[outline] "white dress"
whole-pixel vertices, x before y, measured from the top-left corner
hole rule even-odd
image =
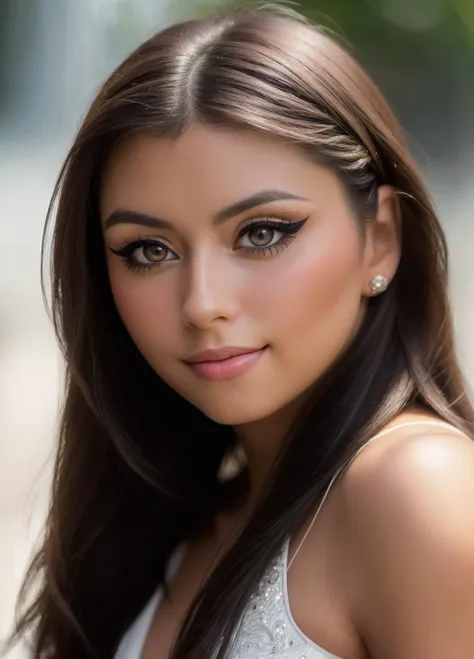
[[[340,468],[331,481],[319,506],[302,540],[296,550],[290,563],[288,565],[288,554],[289,540],[285,543],[277,559],[269,566],[247,606],[235,635],[233,647],[228,659],[342,659],[320,647],[300,630],[292,616],[287,589],[287,572],[306,538],[325,501],[334,482],[365,447],[374,440],[400,427],[414,425],[433,425],[442,426],[459,433],[465,434],[452,426],[442,422],[430,421],[414,421],[400,424],[387,429],[371,438]],[[161,587],[153,596],[123,637],[114,659],[140,659],[148,633],[162,597]],[[184,554],[184,544],[170,558],[167,574],[169,580],[178,568]]]

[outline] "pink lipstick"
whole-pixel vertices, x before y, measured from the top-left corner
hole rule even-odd
[[[196,354],[184,361],[198,376],[210,380],[222,380],[231,379],[240,376],[256,363],[266,349],[267,345],[259,349],[252,348],[234,347],[223,348],[216,350],[207,350]]]

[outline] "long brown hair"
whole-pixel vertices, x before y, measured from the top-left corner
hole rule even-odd
[[[125,629],[164,578],[164,566],[174,548],[230,498],[229,486],[218,481],[218,466],[235,440],[231,429],[212,422],[170,389],[142,358],[120,320],[109,287],[98,213],[101,175],[108,157],[121,141],[134,134],[178,138],[192,122],[264,132],[298,145],[307,156],[330,167],[344,184],[358,223],[369,222],[376,210],[378,186],[389,183],[399,191],[402,222],[402,254],[399,269],[387,292],[370,301],[361,329],[344,354],[318,382],[307,405],[287,437],[256,508],[235,545],[226,554],[196,598],[173,651],[173,659],[223,658],[252,590],[285,539],[297,529],[321,498],[328,481],[358,445],[411,403],[417,403],[470,433],[474,419],[455,357],[447,292],[447,257],[445,240],[424,184],[408,151],[399,125],[379,91],[350,54],[323,31],[289,9],[266,5],[173,25],[144,42],[106,81],[84,120],[62,170],[49,215],[55,214],[52,267],[53,317],[67,366],[67,382],[51,504],[44,541],[25,582],[17,637],[32,629],[34,656],[62,659],[111,658]]]

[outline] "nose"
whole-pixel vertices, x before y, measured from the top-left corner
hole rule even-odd
[[[237,309],[235,285],[235,279],[220,260],[202,255],[189,264],[185,280],[184,300],[182,308],[183,319],[185,324],[200,329],[206,329],[215,324],[216,321],[230,321],[235,317]]]

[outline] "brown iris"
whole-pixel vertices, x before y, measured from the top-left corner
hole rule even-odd
[[[150,244],[142,247],[143,255],[147,261],[152,262],[159,262],[165,260],[167,252],[167,249],[161,245],[157,244]]]
[[[261,247],[266,246],[271,242],[274,236],[274,230],[270,228],[262,227],[257,227],[248,231],[248,238],[251,243],[255,246]]]

